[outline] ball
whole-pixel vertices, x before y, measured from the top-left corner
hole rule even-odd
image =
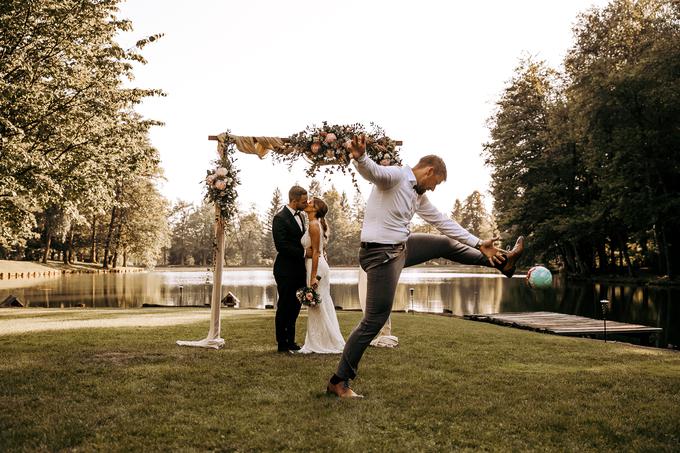
[[[532,288],[537,289],[544,289],[552,287],[552,275],[550,271],[546,267],[540,266],[534,266],[527,272],[526,279],[527,284]]]

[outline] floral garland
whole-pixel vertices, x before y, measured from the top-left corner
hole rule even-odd
[[[221,147],[221,158],[214,161],[215,168],[211,170],[207,170],[207,175],[204,181],[206,190],[205,200],[214,203],[219,207],[222,220],[228,219],[237,214],[238,208],[236,203],[237,195],[236,186],[240,185],[240,180],[238,176],[239,171],[234,164],[236,160],[234,157],[235,150],[235,146],[227,134],[224,142]]]
[[[370,132],[362,124],[342,125],[330,125],[324,121],[321,127],[309,126],[305,130],[288,137],[286,150],[274,156],[274,161],[285,162],[291,165],[296,160],[302,157],[309,161],[311,165],[307,170],[307,175],[311,177],[315,176],[323,165],[328,167],[323,170],[328,175],[339,169],[344,175],[349,172],[356,187],[357,185],[354,173],[348,165],[350,160],[348,148],[354,135],[365,134],[367,139],[366,155],[380,165],[401,165],[398,148],[395,141],[386,136],[384,130],[372,122]]]

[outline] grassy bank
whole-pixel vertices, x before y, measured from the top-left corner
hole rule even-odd
[[[93,329],[0,336],[0,373],[4,379],[0,391],[0,445],[3,450],[55,450],[75,448],[85,450],[230,450],[437,451],[453,449],[527,450],[679,450],[680,444],[680,353],[553,336],[437,316],[394,314],[393,328],[402,345],[396,350],[369,349],[354,387],[367,397],[361,401],[340,401],[324,396],[324,386],[337,361],[337,356],[288,356],[274,353],[272,312],[225,319],[222,326],[226,347],[219,351],[175,347],[174,340],[204,338],[208,323],[148,328]],[[359,319],[360,313],[338,313],[343,333],[347,334]],[[304,330],[304,317],[298,324]]]

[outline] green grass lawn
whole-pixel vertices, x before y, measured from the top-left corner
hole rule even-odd
[[[397,350],[368,349],[354,389],[366,396],[365,400],[342,401],[324,395],[325,385],[337,362],[337,356],[288,356],[275,353],[273,313],[266,313],[225,319],[221,329],[227,346],[219,351],[177,347],[176,339],[200,339],[207,333],[208,323],[156,328],[79,330],[0,336],[0,451],[34,450],[127,451],[174,450],[263,451],[267,450],[376,451],[443,451],[452,449],[594,451],[608,450],[667,451],[680,450],[680,353],[547,335],[457,319],[426,315],[394,314],[393,329],[402,344]],[[344,335],[359,321],[360,313],[338,313]],[[299,339],[303,338],[305,321],[301,316]]]

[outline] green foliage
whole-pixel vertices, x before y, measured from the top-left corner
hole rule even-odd
[[[136,177],[151,178],[158,174],[159,154],[148,142],[149,128],[160,123],[142,118],[133,110],[145,97],[162,95],[161,90],[129,88],[124,83],[132,78],[133,63],[145,63],[138,50],[161,35],[142,38],[134,49],[123,49],[115,42],[116,34],[132,30],[131,22],[116,18],[118,0],[93,1],[57,0],[5,1],[0,8],[0,157],[0,230],[4,239],[0,239],[0,254],[20,256],[29,240],[41,233],[44,241],[45,255],[49,255],[49,244],[53,235],[58,239],[86,225],[91,216],[113,209],[119,201],[120,187]]]
[[[492,169],[492,189],[500,227],[507,232],[528,234],[530,238],[527,262],[556,260],[570,271],[580,273],[618,271],[632,272],[637,268],[651,266],[659,272],[672,276],[680,263],[672,247],[680,238],[680,165],[676,157],[680,141],[680,13],[677,3],[666,0],[615,0],[602,9],[592,9],[580,16],[574,29],[575,43],[565,60],[565,75],[560,75],[540,62],[524,59],[498,102],[498,110],[491,120],[491,141],[485,145],[486,162]]]

